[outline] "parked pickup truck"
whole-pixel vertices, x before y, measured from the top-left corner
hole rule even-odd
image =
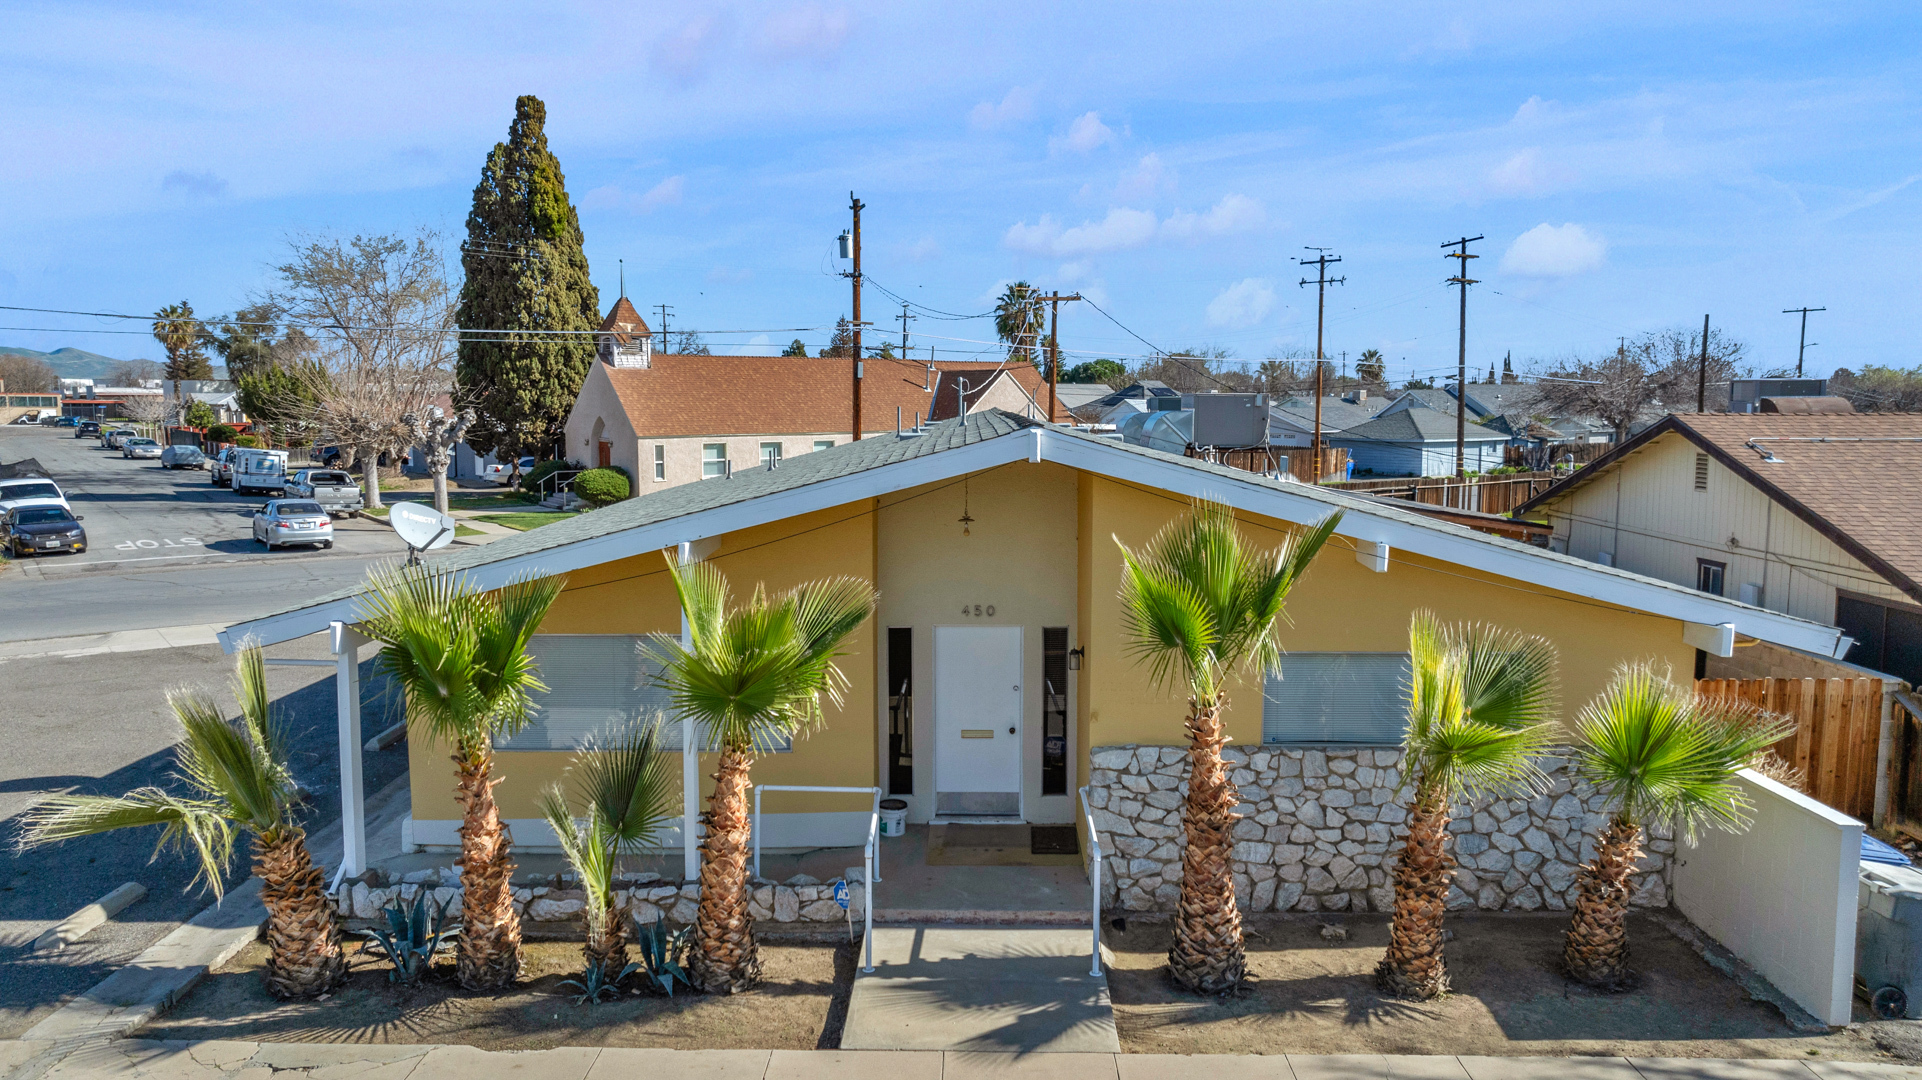
[[[349,474],[343,471],[330,469],[301,469],[288,480],[285,490],[287,497],[309,499],[319,504],[331,517],[355,514],[365,508],[362,490]]]

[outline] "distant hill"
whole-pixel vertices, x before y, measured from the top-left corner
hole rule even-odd
[[[60,348],[48,353],[24,348],[0,345],[0,355],[17,355],[43,360],[62,378],[104,378],[123,360],[75,348]],[[224,371],[216,364],[215,378],[224,377]],[[133,359],[151,359],[144,357],[137,357]]]

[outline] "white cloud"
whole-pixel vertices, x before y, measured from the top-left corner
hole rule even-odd
[[[722,47],[729,28],[725,22],[712,16],[703,16],[689,21],[658,40],[653,49],[652,66],[680,86],[690,86],[702,80],[713,65],[715,57]]]
[[[1567,277],[1595,269],[1605,262],[1606,243],[1578,224],[1568,223],[1558,227],[1543,223],[1525,232],[1512,243],[1504,255],[1500,267],[1503,272],[1536,277]]]
[[[917,262],[922,262],[938,257],[942,254],[942,250],[938,242],[931,237],[923,237],[910,248],[907,254],[910,261]]]
[[[664,179],[645,192],[637,195],[627,191],[617,185],[605,185],[588,191],[580,200],[581,208],[587,210],[616,210],[631,213],[648,213],[663,206],[679,204],[684,196],[684,175],[674,175]]]
[[[833,61],[846,43],[850,29],[850,16],[845,8],[825,8],[819,3],[803,3],[773,14],[762,24],[759,35],[759,47],[769,58],[782,62],[792,61],[825,64]]]
[[[1226,288],[1208,304],[1206,312],[1209,325],[1229,329],[1245,329],[1262,321],[1274,308],[1277,299],[1270,281],[1258,278],[1248,278]]]
[[[1574,171],[1556,163],[1544,160],[1539,148],[1530,147],[1515,154],[1489,172],[1490,186],[1499,194],[1514,195],[1538,195],[1573,183],[1578,177]]]
[[[645,212],[667,205],[680,204],[684,195],[684,176],[674,175],[664,179],[639,198],[639,208]]]
[[[1139,247],[1154,238],[1158,222],[1153,212],[1124,208],[1112,208],[1103,220],[1064,229],[1052,216],[1044,214],[1032,227],[1024,222],[1011,226],[1003,238],[1006,245],[1019,251],[1067,257],[1076,257]]]
[[[1172,191],[1175,185],[1174,176],[1166,167],[1157,153],[1149,153],[1141,158],[1137,164],[1123,174],[1116,187],[1115,198],[1122,202],[1145,201],[1164,191]]]
[[[763,333],[753,336],[745,346],[739,347],[739,355],[758,356],[778,356],[779,350],[769,335]]]
[[[971,126],[978,130],[991,130],[1029,119],[1033,115],[1034,107],[1033,94],[1031,90],[1018,86],[1010,89],[998,105],[991,102],[981,102],[971,110],[969,118]]]
[[[1080,153],[1087,153],[1114,141],[1115,132],[1102,122],[1098,112],[1090,111],[1077,118],[1070,126],[1068,133],[1064,138],[1050,141],[1051,148],[1062,148]]]
[[[1250,231],[1259,227],[1266,222],[1265,211],[1259,203],[1245,195],[1231,194],[1222,198],[1214,207],[1201,214],[1185,211],[1178,211],[1170,215],[1162,227],[1163,236],[1170,240],[1193,243],[1203,239],[1216,238]]]
[[[190,196],[202,198],[217,198],[227,193],[228,185],[226,181],[210,171],[191,172],[184,170],[173,170],[162,179],[161,187],[164,192],[180,192]]]

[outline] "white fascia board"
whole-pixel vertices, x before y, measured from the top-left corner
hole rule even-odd
[[[1195,498],[1203,498],[1273,518],[1304,524],[1318,521],[1337,509],[1345,511],[1339,534],[1545,588],[1691,623],[1734,625],[1736,633],[1824,656],[1834,653],[1839,629],[1543,551],[1483,539],[1465,528],[1405,520],[1364,507],[1342,506],[1252,480],[1244,481],[1076,437],[1036,432],[1044,440],[1043,457],[1049,461]]]
[[[739,502],[473,567],[462,571],[479,589],[496,589],[523,575],[554,575],[610,562],[878,496],[1030,458],[1034,429],[1025,429],[986,440]],[[355,597],[346,598],[232,625],[218,635],[227,652],[236,652],[239,640],[250,637],[267,646],[327,630],[330,622],[354,622]],[[890,433],[869,438],[893,438]],[[728,483],[724,479],[700,483]]]

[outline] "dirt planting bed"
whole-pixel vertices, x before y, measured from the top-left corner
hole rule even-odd
[[[451,953],[414,989],[390,983],[387,965],[352,945],[349,983],[325,1000],[283,1003],[266,994],[262,977],[267,948],[257,941],[201,983],[191,994],[137,1036],[154,1039],[463,1044],[490,1050],[522,1050],[564,1046],[757,1049],[838,1048],[857,958],[853,947],[841,942],[762,942],[765,983],[757,992],[714,998],[679,989],[673,998],[634,992],[596,1005],[575,1005],[575,992],[557,984],[577,976],[583,963],[578,942],[528,942],[523,977],[513,991],[498,995],[469,994],[454,983]]]
[[[1123,1051],[1142,1053],[1230,1053],[1741,1057],[1891,1061],[1865,1027],[1814,1034],[1796,1032],[1774,1006],[1755,1000],[1652,917],[1631,917],[1632,962],[1644,978],[1638,991],[1619,995],[1597,994],[1565,979],[1555,968],[1567,916],[1498,915],[1452,917],[1447,924],[1456,936],[1446,947],[1453,992],[1436,1002],[1403,1002],[1378,993],[1371,975],[1388,942],[1387,915],[1269,916],[1250,920],[1249,961],[1254,980],[1245,993],[1219,1000],[1198,998],[1175,987],[1164,974],[1171,924],[1128,918],[1125,929],[1105,933],[1114,958],[1110,984]],[[1324,938],[1324,924],[1346,930],[1346,940]]]

